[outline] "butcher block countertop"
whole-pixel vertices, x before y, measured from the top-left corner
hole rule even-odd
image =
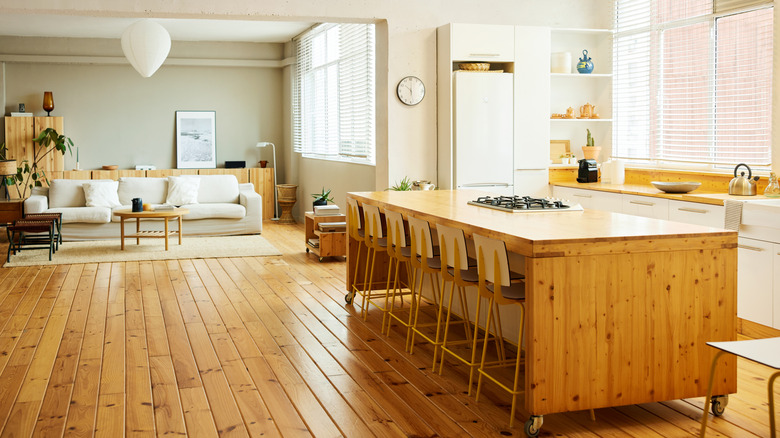
[[[468,237],[473,233],[499,238],[505,241],[509,250],[529,257],[549,257],[591,254],[613,254],[695,248],[704,249],[736,247],[737,233],[733,231],[595,210],[573,211],[553,211],[522,213],[512,213],[466,204],[471,200],[490,193],[473,190],[438,190],[406,192],[387,191],[381,192],[353,192],[349,195],[362,202],[400,211],[405,217],[409,215],[428,220],[434,226],[439,223],[464,229]]]
[[[599,191],[626,194],[657,197],[682,201],[693,202],[716,205],[723,205],[725,199],[742,200],[756,200],[766,198],[762,195],[750,196],[742,196],[730,195],[721,191],[717,192],[698,189],[688,193],[680,194],[665,193],[651,185],[629,184],[608,184],[599,182],[595,183],[559,182],[555,182],[550,184],[556,186]]]

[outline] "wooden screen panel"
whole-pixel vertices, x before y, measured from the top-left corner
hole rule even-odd
[[[34,135],[37,137],[44,129],[51,128],[55,129],[60,134],[64,134],[64,121],[63,117],[34,117],[35,130]],[[52,151],[45,156],[39,165],[48,174],[54,171],[64,171],[64,155],[58,151]],[[71,150],[71,155],[75,155],[75,150]]]
[[[254,186],[256,192],[262,196],[263,220],[274,218],[274,168],[249,168],[249,180]]]

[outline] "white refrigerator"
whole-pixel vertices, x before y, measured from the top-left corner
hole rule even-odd
[[[488,191],[502,195],[513,195],[514,166],[513,141],[513,77],[512,73],[468,72],[456,71],[454,75],[454,124],[454,187],[459,188],[470,188]]]

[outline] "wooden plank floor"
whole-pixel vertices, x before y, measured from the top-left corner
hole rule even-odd
[[[404,336],[396,330],[388,337],[379,333],[381,317],[374,307],[365,323],[359,316],[359,307],[344,306],[344,261],[328,260],[320,264],[313,255],[304,254],[303,227],[266,223],[264,236],[284,253],[278,257],[100,263],[46,267],[0,268],[0,436],[40,436],[295,436],[380,436],[524,436],[522,425],[528,414],[520,412],[514,429],[508,429],[509,396],[487,385],[479,403],[465,394],[466,371],[450,362],[442,376],[430,372],[432,348],[418,343],[412,356],[403,351]],[[612,437],[681,437],[698,435],[703,398],[596,410],[593,422],[588,411],[549,415],[544,418],[543,436]],[[739,360],[739,392],[731,397],[725,415],[710,422],[709,437],[769,436],[766,390],[769,368]]]

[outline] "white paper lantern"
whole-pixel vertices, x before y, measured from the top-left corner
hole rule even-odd
[[[144,77],[149,77],[153,75],[164,62],[170,50],[171,42],[170,36],[166,29],[160,24],[148,19],[144,19],[136,22],[127,28],[123,34],[121,40],[121,45],[125,56],[133,67]]]

